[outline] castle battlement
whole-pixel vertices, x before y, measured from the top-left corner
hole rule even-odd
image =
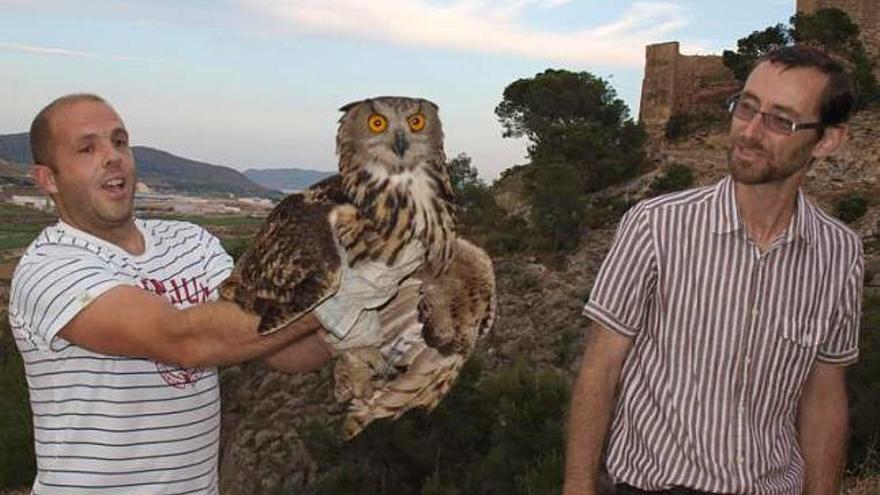
[[[668,42],[646,46],[646,66],[642,89],[639,117],[640,121],[651,135],[658,136],[662,135],[666,124],[673,115],[704,113],[715,113],[723,111],[726,99],[738,90],[740,84],[729,69],[724,65],[720,56],[712,55],[701,55],[689,56],[680,54],[679,42]]]

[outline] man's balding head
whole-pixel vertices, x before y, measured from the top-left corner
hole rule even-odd
[[[82,102],[94,102],[109,105],[103,98],[94,94],[84,93],[77,93],[63,96],[56,99],[41,110],[33,120],[30,130],[30,145],[34,164],[46,165],[57,172],[57,168],[52,155],[52,117],[60,110],[70,105]]]

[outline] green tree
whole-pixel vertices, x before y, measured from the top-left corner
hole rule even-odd
[[[789,28],[780,23],[762,30],[754,31],[750,35],[737,40],[737,51],[724,50],[722,56],[723,62],[734,74],[738,80],[745,81],[755,61],[777,48],[791,44],[792,40]]]
[[[777,47],[798,43],[818,45],[833,55],[844,61],[850,71],[857,90],[857,105],[862,107],[877,99],[880,94],[880,87],[874,74],[876,64],[866,50],[859,36],[859,28],[844,11],[834,8],[817,10],[814,14],[797,13],[789,19],[789,25],[778,24],[752,33],[737,41],[737,51],[724,50],[722,57],[724,63],[740,81],[744,81],[756,61]]]
[[[577,246],[580,238],[580,227],[583,222],[582,192],[578,184],[578,173],[571,165],[556,162],[534,167],[530,170],[529,193],[532,210],[532,221],[538,234],[533,240],[535,247],[552,251],[569,250]]]
[[[633,176],[643,164],[645,133],[631,118],[628,108],[608,82],[589,73],[548,69],[530,78],[518,79],[504,89],[502,102],[494,109],[504,130],[503,137],[525,137],[530,141],[528,152],[533,166],[562,163],[574,168],[581,188],[585,191],[594,191]]]
[[[867,51],[861,40],[859,27],[846,13],[838,8],[820,9],[813,15],[798,13],[791,18],[791,34],[793,41],[801,43],[815,43],[848,62],[849,69],[856,89],[858,106],[862,107],[877,99],[880,94],[880,87],[874,74],[876,63]]]
[[[447,161],[446,165],[452,187],[457,197],[465,192],[468,188],[479,187],[485,187],[485,185],[479,178],[477,169],[472,164],[472,159],[465,153],[459,153],[456,157]]]

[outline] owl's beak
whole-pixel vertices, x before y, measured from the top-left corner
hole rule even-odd
[[[404,155],[409,146],[409,144],[403,130],[398,129],[395,133],[392,148],[394,152],[399,158],[403,158]]]

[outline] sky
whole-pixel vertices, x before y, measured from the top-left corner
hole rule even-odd
[[[445,131],[447,157],[467,153],[483,179],[492,180],[507,167],[527,162],[525,140],[504,138],[494,111],[507,85],[550,68],[589,72],[609,81],[637,118],[646,44],[679,40],[683,54],[711,54],[735,48],[736,40],[755,30],[788,20],[795,10],[795,0],[506,0],[0,0],[0,134],[26,132],[34,115],[54,98],[72,92],[94,92],[106,98],[122,116],[135,144],[156,147],[184,157],[239,169],[291,167],[336,171],[335,134],[341,105],[373,96],[396,95],[424,97],[438,104]]]

